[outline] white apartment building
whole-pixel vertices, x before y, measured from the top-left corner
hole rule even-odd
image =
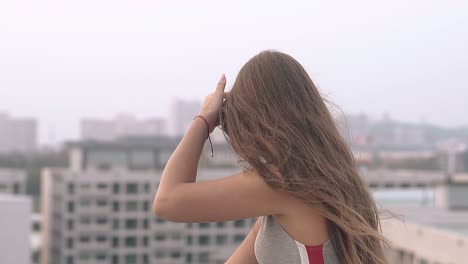
[[[24,196],[5,194],[0,194],[0,210],[1,214],[0,221],[0,263],[5,264],[11,263],[18,264],[30,264],[32,260],[31,257],[30,243],[31,215],[32,205],[30,197]]]
[[[19,152],[28,152],[35,151],[37,147],[37,121],[32,118],[15,118],[11,116],[7,113],[0,112],[0,153]]]
[[[69,144],[70,154],[70,168],[44,169],[42,176],[42,246],[40,263],[45,264],[117,263],[128,264],[159,263],[163,264],[180,263],[223,263],[241,242],[256,219],[251,219],[214,223],[172,223],[159,218],[152,212],[153,199],[165,164],[178,143],[177,139],[160,137],[151,141],[145,140],[92,143],[82,142]],[[220,162],[201,162],[197,179],[204,180],[226,176],[241,171],[234,166],[228,167],[227,156],[221,154],[229,149],[216,146],[215,155]],[[205,147],[204,156],[210,155]]]
[[[211,223],[172,223],[157,217],[152,211],[152,202],[165,164],[181,138],[165,137],[150,138],[128,138],[113,142],[77,142],[69,144],[70,168],[45,168],[42,174],[42,238],[40,260],[40,264],[81,264],[85,263],[138,264],[206,263],[213,264],[224,263],[242,241],[254,223],[254,218],[234,221]],[[408,218],[409,221],[403,222],[385,220],[383,225],[385,236],[391,240],[393,247],[387,254],[391,263],[434,264],[465,263],[458,261],[454,257],[466,259],[466,237],[454,235],[450,232],[442,229],[462,229],[467,227],[468,215],[466,210],[451,211],[449,207],[443,208],[437,207],[418,210],[418,208],[395,208],[394,212]],[[210,150],[208,142],[202,153],[198,173],[198,180],[206,180],[230,175],[240,171],[240,167],[236,166],[236,157],[228,144],[213,143],[214,157],[210,157]]]
[[[185,100],[177,99],[172,102],[170,111],[169,126],[168,130],[170,135],[174,137],[179,137],[185,134],[188,129],[192,123],[193,119],[199,111],[201,107],[201,102],[197,100]],[[226,143],[222,130],[216,127],[212,133],[211,132],[210,138],[212,142],[221,143]]]
[[[88,118],[81,120],[81,138],[84,140],[111,141],[121,137],[132,136],[155,136],[167,134],[167,127],[166,120],[158,118],[139,120],[134,115],[126,113],[128,114],[117,114],[114,119],[109,120],[92,118]]]
[[[0,193],[13,194],[26,194],[26,174],[25,170],[0,168]]]

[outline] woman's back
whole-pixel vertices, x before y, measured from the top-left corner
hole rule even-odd
[[[303,66],[290,55],[274,51],[264,51],[251,58],[241,69],[229,93],[224,92],[226,77],[222,75],[214,93],[207,96],[200,111],[165,166],[153,207],[158,216],[177,222],[211,222],[250,218],[256,216],[267,216],[259,220],[227,262],[231,264],[248,263],[337,263],[337,259],[342,263],[364,263],[387,264],[382,245],[385,241],[380,228],[380,221],[376,204],[364,181],[360,176],[351,148],[338,129],[336,121],[328,106]],[[196,183],[197,171],[205,139],[219,125],[244,170],[231,176]],[[291,202],[291,196],[300,201]]]
[[[280,263],[297,264],[339,264],[339,261],[332,244],[329,239],[321,245],[306,245],[296,240],[289,235],[273,215],[261,216],[261,224],[256,239],[255,238],[254,250],[258,263],[263,264],[276,264]]]

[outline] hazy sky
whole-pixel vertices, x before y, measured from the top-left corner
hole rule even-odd
[[[40,121],[40,143],[78,137],[79,119],[83,117],[111,117],[117,112],[132,112],[143,118],[152,116],[167,117],[172,98],[201,99],[212,91],[221,73],[226,71],[229,87],[242,64],[259,51],[272,48],[289,53],[305,66],[322,93],[326,94],[348,113],[363,112],[377,116],[390,111],[392,118],[416,122],[423,120],[447,126],[468,125],[468,113],[466,105],[468,98],[468,1],[417,0],[367,1],[254,1],[250,0],[222,1],[106,1],[99,0],[61,1],[43,1],[1,0],[0,5],[0,111],[7,111],[14,115],[37,117]]]

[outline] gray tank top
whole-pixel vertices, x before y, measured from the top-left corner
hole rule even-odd
[[[259,264],[340,264],[333,246],[330,240],[328,240],[321,245],[313,246],[302,244],[291,237],[274,218],[271,214],[267,216],[262,216],[261,225],[256,238],[254,248],[255,255]]]

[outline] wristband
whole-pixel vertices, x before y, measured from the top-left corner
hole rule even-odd
[[[198,117],[202,118],[206,124],[207,126],[207,132],[210,145],[211,151],[211,157],[213,157],[213,150],[212,143],[210,137],[210,126],[206,119],[206,118],[201,115],[198,115],[194,117],[193,120]]]

